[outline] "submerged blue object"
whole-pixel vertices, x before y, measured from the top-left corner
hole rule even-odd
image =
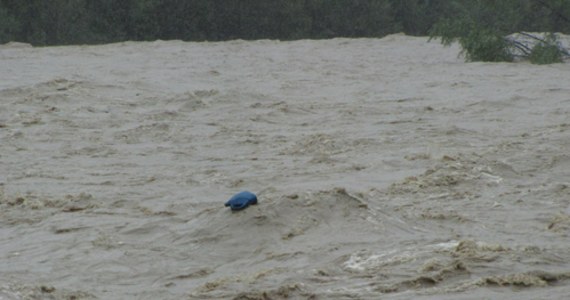
[[[230,206],[231,210],[241,210],[247,208],[250,204],[253,205],[257,204],[257,199],[256,195],[248,191],[243,191],[231,197],[225,204],[226,207]]]

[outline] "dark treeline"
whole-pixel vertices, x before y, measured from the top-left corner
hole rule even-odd
[[[380,37],[390,33],[403,32],[412,35],[428,35],[432,27],[440,20],[452,18],[458,15],[464,4],[476,2],[493,7],[498,2],[493,0],[297,0],[79,0],[0,0],[0,42],[17,41],[40,45],[89,44],[134,40],[178,39],[195,41],[208,40],[214,41],[233,39],[277,39],[286,40],[306,38],[314,39],[336,37]],[[570,32],[570,0],[521,0],[517,1],[505,1],[498,10],[494,9],[488,11],[495,16],[480,16],[486,18],[517,15],[516,22],[512,24],[513,30]]]

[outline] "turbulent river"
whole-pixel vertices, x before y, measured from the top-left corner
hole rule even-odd
[[[131,42],[107,45],[35,48],[15,43],[0,46],[0,299],[499,299],[568,299],[570,295],[570,70],[568,63],[540,66],[523,63],[464,63],[457,45],[447,48],[423,38],[394,35],[381,39],[339,39],[316,41],[241,41],[192,43],[177,41]],[[258,194],[259,204],[234,213],[222,204],[234,194],[245,189]]]

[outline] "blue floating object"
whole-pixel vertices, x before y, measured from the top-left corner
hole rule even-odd
[[[226,207],[230,207],[233,211],[241,210],[246,208],[250,205],[254,205],[258,203],[256,195],[252,193],[247,191],[243,191],[231,197],[225,204]]]

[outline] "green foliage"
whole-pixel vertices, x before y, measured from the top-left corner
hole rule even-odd
[[[444,20],[435,25],[431,32],[431,39],[439,37],[444,45],[448,46],[457,40],[462,48],[461,55],[464,55],[467,61],[477,61],[500,62],[504,61],[508,62],[513,60],[513,56],[510,50],[511,46],[509,42],[497,31],[470,21],[458,21]]]
[[[433,25],[440,19],[453,17],[455,13],[454,8],[454,2],[447,0],[393,0],[390,1],[394,16],[394,20],[396,20],[394,30],[397,31],[402,31],[408,34],[415,35],[420,35],[424,36],[428,34]]]
[[[122,41],[135,38],[131,36],[135,34],[130,31],[133,22],[130,10],[132,5],[133,0],[124,0],[120,1],[110,0],[86,0],[86,10],[90,12],[88,19],[90,31],[84,34],[91,36],[91,43],[105,43]],[[75,43],[74,39],[69,41],[65,43]]]
[[[462,52],[468,61],[506,62],[510,62],[513,61],[513,56],[510,50],[510,45],[504,37],[496,32],[487,28],[481,27],[474,27],[465,37],[461,37],[459,41],[462,47]]]
[[[525,21],[519,30],[538,32],[570,32],[570,1],[566,0],[532,0],[528,5],[528,12],[525,16]]]
[[[0,1],[0,43],[5,43],[14,40],[15,36],[19,29],[19,24],[17,21],[2,4]]]
[[[512,33],[531,27],[535,23],[529,23],[529,16],[536,16],[537,5],[550,13],[545,15],[550,17],[554,12],[550,10],[555,4],[563,6],[563,2],[542,0],[537,1],[525,0],[505,0],[501,1],[485,0],[475,0],[471,1],[452,1],[455,11],[456,18],[445,18],[438,21],[430,31],[430,39],[439,38],[443,44],[448,46],[457,40],[462,48],[462,53],[467,61],[509,62],[514,60],[515,56],[528,58],[533,62],[549,63],[562,61],[562,54],[561,49],[553,40],[541,42],[529,52],[525,45],[515,39],[506,37]],[[544,18],[537,18],[545,22],[542,26],[548,23]],[[517,50],[523,54],[514,54]]]
[[[553,34],[547,35],[545,40],[538,43],[533,47],[529,57],[530,62],[534,64],[546,64],[559,63],[563,62],[563,52],[558,44],[557,37]]]
[[[372,37],[383,36],[389,33],[393,32],[393,16],[389,0],[379,1],[351,0],[313,0],[311,1],[297,1],[301,4],[295,14],[289,15],[289,18],[295,19],[299,18],[306,21],[303,22],[309,25],[308,30],[305,30],[305,38],[357,37]]]
[[[396,32],[403,32],[414,35],[438,35],[445,44],[457,39],[465,47],[465,58],[472,60],[487,60],[495,55],[502,60],[509,60],[504,43],[499,37],[522,30],[570,32],[570,1],[566,0],[335,0],[123,0],[0,0],[0,42],[14,40],[40,45],[74,44],[81,43],[104,43],[128,40],[180,39],[185,40],[276,39],[284,40],[310,38],[355,37],[379,37]]]

